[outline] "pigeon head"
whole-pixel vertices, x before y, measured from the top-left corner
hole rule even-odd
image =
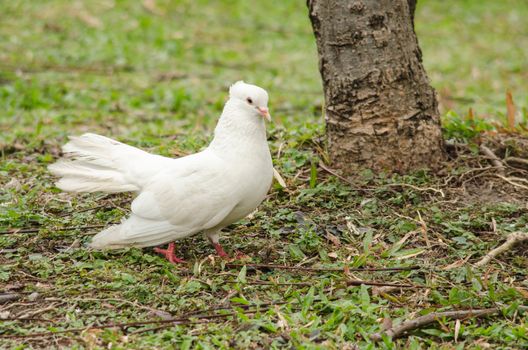
[[[229,93],[230,95],[230,99],[236,102],[239,107],[245,111],[256,116],[264,117],[266,120],[271,121],[271,119],[268,108],[268,93],[263,89],[255,85],[245,83],[242,81],[238,81],[230,87]]]

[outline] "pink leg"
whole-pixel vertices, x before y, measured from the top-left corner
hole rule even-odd
[[[155,252],[164,255],[166,259],[170,262],[174,264],[181,263],[186,263],[186,261],[177,257],[174,252],[175,248],[175,242],[170,242],[167,249],[155,248],[154,249]]]
[[[250,258],[246,255],[242,253],[237,251],[234,259],[229,256],[224,250],[222,246],[218,243],[213,243],[213,244],[218,255],[222,258],[226,260],[232,261],[233,260],[239,259],[241,260],[248,259]]]
[[[214,246],[217,253],[221,258],[225,259],[229,259],[229,255],[225,252],[222,246],[218,243],[213,243]]]

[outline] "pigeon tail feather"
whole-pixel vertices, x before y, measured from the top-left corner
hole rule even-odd
[[[71,137],[69,142],[63,147],[66,159],[50,165],[49,170],[55,175],[60,177],[56,184],[57,187],[65,191],[76,192],[92,192],[101,191],[111,193],[141,190],[138,185],[127,179],[127,174],[131,168],[129,164],[139,157],[151,156],[146,152],[100,135],[86,133],[79,137]]]
[[[127,247],[143,247],[156,246],[168,243],[178,238],[178,236],[183,237],[187,236],[188,232],[178,232],[177,227],[166,221],[161,221],[145,219],[132,214],[128,219],[123,220],[121,224],[111,226],[94,236],[89,246],[98,249],[117,249]]]

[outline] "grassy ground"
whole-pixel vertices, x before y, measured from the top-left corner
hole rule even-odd
[[[62,347],[81,348],[327,348],[341,349],[370,348],[528,348],[528,317],[517,307],[528,302],[526,245],[520,246],[479,269],[473,264],[503,240],[508,233],[527,228],[527,189],[502,181],[472,146],[450,149],[451,159],[439,176],[423,172],[403,177],[364,173],[352,186],[335,178],[316,165],[324,158],[322,143],[321,90],[315,46],[303,1],[111,1],[72,2],[56,1],[2,1],[0,16],[0,185],[0,293],[18,293],[19,299],[0,304],[0,348]],[[129,195],[72,195],[58,191],[45,167],[56,159],[67,135],[89,131],[104,134],[156,153],[173,156],[194,152],[207,144],[230,83],[240,79],[257,83],[270,91],[273,122],[269,130],[275,165],[287,180],[287,190],[276,185],[255,216],[227,229],[224,245],[232,253],[238,250],[252,256],[249,262],[319,268],[420,267],[404,272],[308,271],[229,266],[212,257],[213,250],[200,235],[180,243],[179,252],[190,264],[174,267],[146,248],[109,252],[87,252],[82,245],[103,226],[119,220],[128,210]],[[528,4],[524,1],[422,1],[418,1],[417,28],[427,70],[439,93],[446,135],[464,141],[491,127],[490,120],[505,120],[505,90],[513,92],[519,125],[526,122],[528,102]],[[434,311],[491,307],[501,307],[504,311],[491,317],[463,319],[460,323],[446,319],[414,331],[397,341],[386,338],[375,346],[368,338],[391,320],[394,324]],[[497,135],[486,142],[501,157],[527,157],[524,139],[511,133]],[[378,282],[412,284],[412,289],[346,285],[358,279]],[[506,176],[526,177],[526,169],[517,164],[506,169]],[[129,324],[162,320],[172,317],[186,317],[178,325],[158,323]],[[464,117],[471,106],[476,113],[473,120]]]

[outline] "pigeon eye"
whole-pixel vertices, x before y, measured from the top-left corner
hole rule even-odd
[[[253,102],[253,100],[249,97],[245,100],[250,104],[254,103]]]

